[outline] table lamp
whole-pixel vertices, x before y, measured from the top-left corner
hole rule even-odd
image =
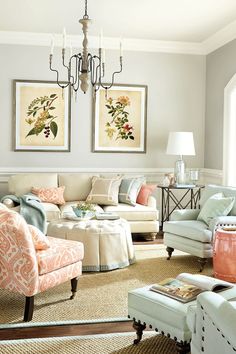
[[[179,184],[184,184],[185,182],[185,163],[183,159],[183,155],[195,155],[195,150],[194,146],[193,133],[191,132],[169,132],[168,142],[167,146],[166,153],[172,155],[180,155],[180,159],[176,161],[175,166],[175,171],[176,183]]]

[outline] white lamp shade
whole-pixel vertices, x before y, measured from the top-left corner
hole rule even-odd
[[[172,155],[195,155],[195,150],[193,137],[193,133],[191,132],[170,132],[169,134],[167,148],[166,153]]]

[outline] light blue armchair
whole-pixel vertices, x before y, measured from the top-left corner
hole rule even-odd
[[[192,333],[191,350],[191,354],[230,354],[236,353],[236,301],[231,300],[227,300],[222,296],[213,292],[206,292],[199,295],[197,299],[197,307],[192,307],[190,306],[188,310],[187,321],[189,327]]]
[[[208,259],[212,257],[213,253],[213,238],[216,228],[222,227],[228,225],[236,226],[236,202],[235,202],[229,215],[225,216],[219,216],[212,219],[208,226],[205,222],[196,219],[197,218],[201,209],[207,200],[216,193],[222,192],[225,197],[234,197],[236,199],[236,188],[213,185],[207,185],[203,193],[200,202],[200,209],[192,209],[176,210],[172,213],[171,220],[164,223],[163,229],[164,233],[164,243],[167,247],[166,249],[168,253],[168,260],[171,258],[174,248],[198,257],[198,260],[200,264],[200,270],[201,272]]]

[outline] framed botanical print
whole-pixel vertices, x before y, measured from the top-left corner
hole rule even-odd
[[[63,152],[70,151],[70,133],[71,111],[71,98],[69,88],[61,89],[55,82],[47,81],[36,81],[14,80],[14,105],[13,109],[14,113],[14,151],[59,151]]]
[[[93,152],[123,152],[146,153],[146,136],[147,114],[147,86],[143,85],[135,85],[115,84],[108,90],[100,88],[93,100]]]

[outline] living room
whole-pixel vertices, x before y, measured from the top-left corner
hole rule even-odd
[[[236,23],[236,5],[234,0],[205,1],[181,0],[178,4],[173,0],[115,2],[106,0],[70,1],[69,7],[62,1],[39,2],[11,0],[7,2],[1,1],[0,25],[1,105],[2,127],[1,131],[0,198],[10,194],[9,183],[14,175],[39,174],[50,174],[60,180],[64,175],[119,176],[145,177],[145,184],[161,185],[167,174],[172,176],[179,153],[167,154],[169,132],[192,132],[195,154],[190,154],[187,147],[183,156],[186,166],[186,172],[198,171],[197,185],[205,186],[209,184],[235,186],[236,177],[232,167],[234,162],[234,132],[232,102],[235,83],[236,64],[234,59],[236,55],[235,29]],[[137,263],[118,270],[81,275],[75,300],[83,304],[84,313],[73,312],[73,305],[63,304],[69,296],[69,285],[51,289],[36,296],[33,324],[22,324],[24,295],[19,309],[14,307],[19,298],[12,294],[6,303],[2,292],[0,311],[4,313],[0,338],[12,340],[12,344],[4,343],[3,354],[10,350],[18,354],[19,341],[29,337],[33,338],[46,337],[46,333],[59,338],[59,347],[70,346],[68,337],[73,334],[79,338],[84,330],[88,336],[83,344],[89,354],[95,337],[100,332],[104,336],[109,332],[108,328],[114,327],[114,333],[133,333],[127,337],[117,336],[109,350],[102,343],[103,353],[133,353],[133,351],[168,354],[174,349],[164,339],[158,344],[153,344],[151,329],[144,340],[151,340],[151,348],[131,349],[134,333],[131,322],[126,316],[128,312],[127,295],[130,290],[159,281],[182,272],[199,273],[199,266],[194,255],[183,249],[176,249],[168,262],[165,247],[176,248],[170,243],[163,244],[163,236],[160,232],[154,241],[147,241],[139,234],[156,233],[157,229],[139,223],[139,230],[129,221],[132,233],[138,233],[134,247]],[[111,84],[113,72],[122,71],[114,76],[114,84],[106,96],[102,87],[95,94],[90,81],[86,95],[82,89],[75,90],[71,87],[59,88],[54,69],[59,71],[60,82],[68,80],[67,70],[62,63],[62,48],[65,47],[65,65],[69,65],[69,57],[82,52],[83,33],[81,24],[77,21],[87,14],[92,21],[88,28],[88,52],[99,57],[99,49],[105,69],[104,84]],[[121,92],[121,97],[142,92],[139,111],[140,123],[132,130],[132,120],[128,121],[127,138],[110,139],[108,145],[101,144],[99,118],[103,115],[99,102],[105,99],[107,106],[114,88]],[[58,100],[65,102],[62,143],[58,147],[55,142],[60,135],[60,125],[51,124],[36,134],[35,130],[29,134],[35,123],[37,107],[31,99],[41,95],[41,85],[47,86],[48,93],[51,82],[57,88]],[[160,214],[154,223],[162,226],[162,189],[156,187],[152,195],[154,202],[151,206]],[[22,116],[21,88],[28,88],[28,103],[34,109]],[[213,275],[212,261],[203,266],[203,275]],[[98,313],[94,304],[86,299],[95,296],[100,307]],[[107,138],[115,132],[110,124],[106,129]],[[133,145],[132,134],[139,136],[138,145]],[[116,291],[118,296],[107,298],[107,294]],[[67,195],[72,182],[67,179]],[[51,113],[51,117],[57,123],[59,119]],[[52,104],[41,100],[41,106]],[[62,324],[52,329],[51,323]],[[40,315],[36,313],[47,303]],[[99,297],[93,284],[99,287]],[[55,317],[57,310],[56,303],[61,309]],[[126,101],[128,113],[131,106]],[[42,340],[39,352],[45,344]],[[24,181],[17,184],[23,188]],[[191,186],[192,181],[188,180],[186,184]],[[154,269],[162,270],[155,274]],[[83,291],[80,298],[80,286]],[[84,321],[84,328],[79,321]]]

